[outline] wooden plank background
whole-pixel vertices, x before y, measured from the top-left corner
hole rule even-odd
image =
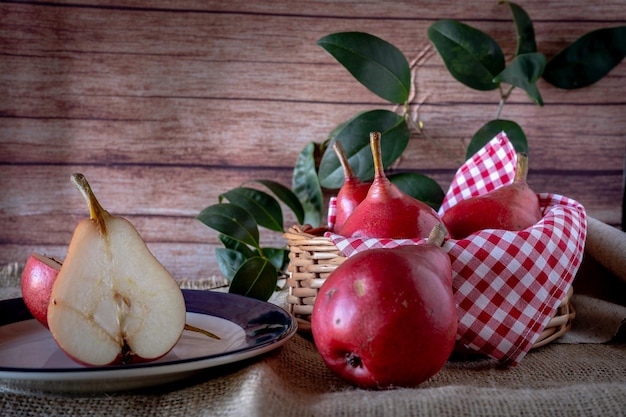
[[[219,194],[249,179],[271,178],[290,186],[293,165],[300,150],[310,141],[321,142],[335,126],[358,112],[377,108],[394,109],[361,86],[315,42],[324,35],[341,31],[366,31],[392,42],[411,60],[418,58],[417,92],[413,106],[437,145],[415,134],[397,168],[415,170],[435,177],[445,189],[464,154],[467,141],[482,124],[496,116],[498,92],[475,92],[452,79],[426,37],[426,29],[441,17],[459,19],[489,33],[502,44],[510,60],[516,41],[509,9],[493,0],[459,1],[257,1],[82,0],[78,1],[0,2],[0,266],[13,261],[23,262],[32,250],[63,258],[76,223],[87,215],[85,203],[68,178],[72,172],[84,172],[105,208],[132,221],[155,254],[177,278],[201,278],[220,273],[213,257],[217,234],[194,219],[201,209],[216,202]],[[519,122],[529,138],[531,157],[529,183],[538,192],[553,192],[573,197],[585,205],[589,214],[618,227],[621,223],[626,135],[626,63],[622,63],[597,85],[576,91],[561,91],[541,81],[539,86],[546,104],[538,108],[521,91],[515,91],[501,116]],[[550,57],[581,35],[593,29],[626,24],[626,1],[518,0],[534,21],[538,49]],[[265,243],[284,245],[280,234],[263,233]],[[286,212],[286,227],[296,220]]]

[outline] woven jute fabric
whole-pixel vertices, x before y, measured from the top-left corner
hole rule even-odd
[[[492,359],[466,358],[452,360],[435,376],[416,388],[400,388],[381,391],[362,390],[345,383],[326,368],[311,339],[305,334],[297,334],[282,347],[263,356],[217,368],[212,368],[184,381],[143,390],[117,393],[68,395],[13,391],[8,387],[0,390],[0,416],[270,416],[409,416],[626,416],[626,345],[621,338],[605,343],[553,343],[532,351],[516,367],[504,367]],[[0,298],[9,298],[19,293],[16,277],[20,268],[16,266],[10,271],[4,268],[0,280]],[[284,303],[284,294],[278,293],[270,301],[279,304]],[[203,283],[213,287],[212,279]],[[195,282],[196,288],[204,284]]]

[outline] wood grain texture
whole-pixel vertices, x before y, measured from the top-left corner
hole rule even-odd
[[[68,179],[71,172],[84,172],[105,207],[132,221],[160,260],[176,277],[196,279],[220,273],[213,255],[217,235],[194,219],[201,209],[216,202],[219,194],[250,179],[270,178],[290,186],[293,165],[301,148],[310,141],[322,142],[333,128],[358,112],[379,108],[396,110],[361,86],[315,42],[333,31],[365,30],[391,42],[417,65],[416,92],[410,110],[419,116],[435,142],[413,134],[408,150],[394,168],[431,174],[445,189],[463,157],[466,144],[477,129],[496,115],[499,93],[474,91],[453,80],[426,36],[426,29],[441,17],[459,19],[491,34],[503,47],[509,60],[516,44],[509,8],[494,1],[369,1],[193,1],[86,0],[50,2],[0,2],[0,263],[25,260],[32,250],[63,258],[76,223],[87,214],[83,200]],[[614,225],[621,224],[626,144],[626,65],[622,63],[596,85],[575,91],[559,90],[540,80],[545,107],[535,106],[522,91],[515,91],[503,109],[502,117],[518,121],[528,136],[531,152],[529,183],[536,191],[561,193],[582,202],[592,216]],[[626,24],[625,0],[600,2],[531,0],[518,2],[532,17],[539,49],[549,57],[581,35],[594,29]],[[264,233],[267,244],[284,245],[279,234]],[[296,221],[285,209],[285,226]]]

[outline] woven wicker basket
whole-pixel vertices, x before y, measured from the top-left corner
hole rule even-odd
[[[329,274],[341,264],[346,258],[331,241],[330,239],[319,234],[307,233],[310,229],[295,225],[290,228],[283,236],[288,240],[290,264],[289,262],[287,282],[289,289],[287,300],[290,312],[298,321],[300,331],[310,332],[310,320],[315,300],[320,288]],[[570,289],[546,327],[532,348],[543,346],[564,335],[570,328],[576,313],[570,300],[573,293],[571,286]]]

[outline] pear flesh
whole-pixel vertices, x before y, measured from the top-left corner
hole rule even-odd
[[[77,362],[88,365],[102,365],[154,360],[168,353],[179,339],[185,326],[186,310],[182,292],[174,279],[152,254],[133,225],[124,218],[112,216],[99,205],[88,184],[80,173],[72,177],[90,205],[91,218],[80,222],[76,228],[68,249],[68,253],[53,287],[48,310],[49,327],[56,342],[65,353]]]

